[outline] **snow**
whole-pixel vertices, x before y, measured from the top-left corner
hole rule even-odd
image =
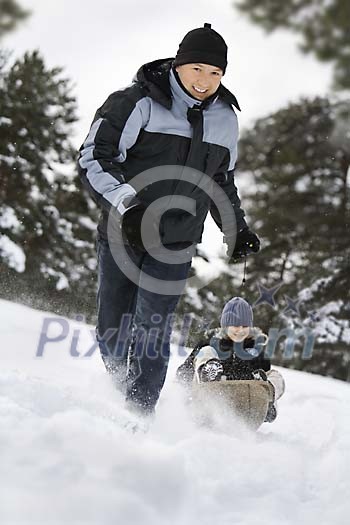
[[[41,264],[40,270],[44,275],[48,275],[53,276],[53,277],[58,279],[56,283],[56,290],[60,291],[61,290],[67,288],[69,288],[69,282],[67,276],[61,272],[59,272],[51,268],[44,264]]]
[[[44,206],[43,210],[47,215],[52,217],[56,220],[58,220],[60,217],[60,213],[56,207],[52,205],[46,205],[48,206]]]
[[[21,137],[27,136],[28,134],[28,130],[26,128],[22,128],[18,131],[18,135]]]
[[[328,283],[332,281],[332,276],[326,278],[324,277],[317,279],[312,283],[310,287],[306,288],[304,288],[301,292],[300,291],[298,296],[300,300],[305,301],[312,299],[314,294],[323,286],[327,285]]]
[[[12,119],[8,118],[9,117],[0,116],[0,126],[5,125],[11,125],[12,123]]]
[[[350,345],[350,327],[348,328],[344,328],[343,330],[342,339],[346,344]]]
[[[82,217],[80,217],[78,218],[78,222],[84,227],[94,232],[96,231],[96,224],[90,217],[86,216]]]
[[[313,311],[307,313],[316,320],[316,324],[314,327],[314,333],[322,343],[327,343],[332,344],[338,341],[344,342],[346,344],[350,344],[350,320],[346,318],[338,318],[333,314],[339,314],[344,306],[344,301],[340,300],[335,301],[331,301]],[[333,276],[325,278],[316,279],[309,288],[306,288],[299,293],[299,300],[304,301],[308,301],[312,300],[313,296],[320,288],[325,286],[331,282],[333,278]]]
[[[30,200],[38,202],[39,201],[45,201],[46,199],[44,195],[43,196],[38,186],[34,183],[35,184],[32,184],[30,191]]]
[[[0,206],[0,227],[6,229],[11,229],[13,233],[18,233],[24,229],[17,217],[14,209],[6,205]]]
[[[194,287],[188,286],[187,285],[186,292],[188,296],[188,302],[196,308],[199,309],[203,308],[203,304],[198,292],[198,289]]]
[[[0,256],[6,260],[9,267],[14,269],[20,273],[24,272],[25,268],[25,261],[26,259],[24,251],[7,236],[5,235],[0,235]]]
[[[130,434],[123,426],[127,416],[121,398],[114,390],[105,373],[95,345],[93,328],[77,320],[68,320],[6,301],[0,301],[0,341],[1,347],[0,392],[0,473],[1,479],[0,518],[1,525],[69,525],[92,524],[193,525],[197,524],[280,525],[298,524],[317,525],[343,525],[348,522],[350,507],[348,495],[350,457],[349,384],[332,379],[280,368],[286,380],[287,390],[279,405],[279,415],[275,423],[263,425],[257,433],[251,433],[238,427],[236,421],[220,422],[220,431],[197,428],[191,421],[178,386],[173,381],[175,367],[184,358],[178,356],[174,345],[168,378],[158,407],[155,423],[147,434]],[[43,344],[45,335],[58,341]]]
[[[17,158],[13,156],[9,156],[0,154],[0,160],[4,165],[13,166],[16,162]],[[8,147],[9,151],[10,149],[10,144]]]

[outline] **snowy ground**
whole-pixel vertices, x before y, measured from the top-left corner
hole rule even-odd
[[[280,525],[291,524],[346,525],[349,514],[350,424],[349,420],[350,386],[338,381],[283,369],[288,389],[279,406],[279,417],[273,425],[263,425],[258,433],[235,432],[236,424],[232,420],[219,432],[196,428],[186,411],[181,394],[172,380],[178,357],[174,356],[159,406],[156,422],[148,434],[130,434],[120,423],[126,419],[122,401],[114,392],[103,369],[97,351],[90,357],[71,357],[70,351],[73,334],[80,354],[84,355],[94,343],[88,328],[77,322],[50,322],[49,338],[58,337],[63,328],[67,329],[66,339],[45,345],[42,357],[36,357],[44,320],[55,316],[0,300],[0,343],[1,347],[0,398],[0,525],[71,525],[76,524],[119,525],[211,525],[215,523],[222,525]]]

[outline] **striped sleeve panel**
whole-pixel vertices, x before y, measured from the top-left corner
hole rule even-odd
[[[134,145],[141,129],[147,122],[147,107],[149,103],[147,99],[143,98],[134,103],[130,97],[125,96],[125,91],[113,93],[97,112],[96,117],[91,127],[88,135],[80,150],[79,161],[79,172],[83,182],[98,205],[109,210],[111,206],[118,207],[126,197],[135,195],[135,189],[125,181],[121,164],[126,160],[128,149]]]

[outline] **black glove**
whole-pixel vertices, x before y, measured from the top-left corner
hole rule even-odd
[[[236,234],[237,235],[233,251],[232,250],[233,246],[232,245],[234,241],[233,238],[225,238],[228,245],[227,256],[232,252],[229,262],[234,263],[238,262],[247,255],[253,253],[257,253],[260,249],[260,241],[256,234],[252,232],[249,228],[245,228]]]
[[[255,380],[259,380],[268,381],[267,375],[265,371],[262,369],[257,369],[252,372],[252,375]]]
[[[141,251],[146,251],[142,241],[141,230],[141,224],[143,216],[147,208],[135,195],[126,206],[126,208],[122,216],[122,229],[130,246],[137,249]],[[154,238],[158,238],[159,234],[154,222],[152,223]]]
[[[179,366],[176,373],[176,377],[179,382],[183,384],[189,384],[192,382],[194,375],[194,368],[192,363],[188,363],[186,362]]]

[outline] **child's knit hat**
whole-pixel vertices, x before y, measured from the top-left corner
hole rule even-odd
[[[221,327],[236,326],[244,326],[253,327],[253,311],[251,307],[247,301],[240,297],[234,297],[228,301],[222,311],[220,323]]]

